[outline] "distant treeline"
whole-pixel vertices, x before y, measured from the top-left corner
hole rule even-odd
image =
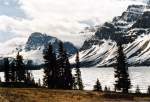
[[[25,60],[23,59],[24,64],[25,66],[24,65],[25,69],[30,70],[38,70],[42,68],[43,68],[44,64],[45,63],[41,64],[37,65],[38,64],[34,64],[32,60]],[[5,69],[4,63],[5,59],[8,59],[9,61],[10,66],[15,60],[15,58],[9,57],[4,57],[6,58],[1,58],[0,61],[0,72],[4,72],[4,67]]]

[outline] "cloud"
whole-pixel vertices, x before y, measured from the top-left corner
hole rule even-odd
[[[24,45],[27,40],[27,38],[18,37],[14,37],[16,38],[13,38],[7,41],[8,42],[0,43],[0,57],[3,56],[9,56],[9,55],[14,57],[16,54],[16,52],[14,52],[16,49],[16,47],[20,47]]]
[[[137,3],[141,3],[143,1],[141,0],[8,0],[7,2],[4,0],[0,0],[0,2],[3,2],[3,6],[0,5],[1,9],[0,12],[0,37],[2,37],[6,39],[0,41],[1,42],[3,42],[14,38],[15,37],[23,37],[27,38],[32,32],[39,32],[46,33],[64,40],[69,40],[75,43],[81,41],[83,42],[83,38],[79,37],[79,33],[84,27],[89,26],[98,25],[103,23],[106,21],[111,21],[114,16],[119,16],[126,9],[129,4]],[[8,13],[6,15],[4,7],[5,8],[9,6],[11,8],[7,9],[6,9]],[[3,35],[1,34],[5,34],[5,36]],[[9,12],[14,12],[12,13]],[[11,36],[9,35],[12,34]]]

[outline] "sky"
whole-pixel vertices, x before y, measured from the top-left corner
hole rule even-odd
[[[125,10],[126,10],[128,5],[133,4],[141,4],[145,2],[145,0],[0,0],[0,46],[3,45],[12,45],[16,40],[15,44],[20,41],[25,42],[31,33],[35,32],[39,32],[49,34],[49,35],[57,37],[63,40],[66,40],[74,42],[72,43],[78,42],[79,45],[80,40],[80,36],[79,32],[83,30],[85,28],[83,27],[88,27],[96,25],[100,25],[107,21],[111,21],[114,16],[119,16]]]

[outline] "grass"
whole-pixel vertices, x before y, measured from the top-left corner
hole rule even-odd
[[[150,95],[144,94],[139,95],[135,94],[130,94],[114,93],[110,93],[87,91],[69,90],[52,90],[48,89],[30,88],[0,88],[0,102],[150,102]]]

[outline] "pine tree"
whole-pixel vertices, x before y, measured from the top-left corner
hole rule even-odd
[[[76,85],[74,85],[75,89],[83,90],[84,87],[82,81],[80,67],[79,54],[79,52],[77,50],[76,58],[75,62],[76,61],[75,75],[74,79],[75,77],[74,81],[75,80],[74,84]]]
[[[148,88],[147,93],[150,94],[150,86],[148,86]]]
[[[36,85],[34,77],[33,77],[31,81],[32,85]]]
[[[98,78],[94,86],[94,91],[102,91],[102,87],[100,81],[99,83],[99,79]]]
[[[49,88],[56,88],[57,86],[57,81],[56,74],[57,76],[56,67],[56,56],[54,52],[53,54],[53,49],[51,44],[49,44],[48,49],[46,49],[45,53],[44,51],[44,56],[43,57],[45,60],[45,64],[44,73],[45,73],[43,81],[44,82],[44,86],[48,87]]]
[[[63,44],[61,41],[59,44],[58,54],[59,53],[57,61],[57,66],[58,64],[57,69],[58,73],[57,74],[57,80],[58,78],[57,82],[58,86],[57,84],[57,88],[61,89],[65,86],[62,84],[64,84],[63,80],[64,68],[63,63],[64,65],[63,60],[64,60],[63,57],[64,47],[63,49]]]
[[[27,72],[26,79],[25,83],[26,82],[28,84],[32,84],[32,77],[30,72]]]
[[[15,65],[14,60],[11,64],[11,81],[14,82],[16,81],[16,70],[15,67],[16,69]]]
[[[108,90],[107,86],[105,86],[104,91],[107,92]]]
[[[135,93],[138,94],[142,93],[140,91],[140,90],[139,86],[137,85]]]
[[[122,44],[120,43],[118,43],[118,48],[117,55],[118,53],[117,58],[117,63],[115,67],[115,78],[116,78],[118,79],[114,82],[116,82],[115,87],[116,90],[120,90],[124,93],[128,93],[128,91],[131,87],[131,83],[129,77],[128,70],[128,66],[126,60],[126,58],[124,54]]]
[[[4,72],[5,82],[9,82],[10,80],[10,75],[9,71],[10,69],[9,62],[8,58],[5,58],[4,61]]]
[[[38,83],[38,87],[41,87],[41,80],[39,78]]]
[[[22,81],[25,82],[26,78],[26,73],[23,61],[23,56],[19,54],[19,51],[16,57],[16,75],[17,81],[22,82]]]
[[[59,44],[59,51],[58,62],[57,60],[58,64],[58,70],[59,68],[58,73],[59,71],[58,75],[59,73],[59,77],[58,80],[59,78],[58,85],[59,83],[59,88],[66,89],[72,89],[73,87],[73,80],[72,71],[69,61],[67,54],[63,46],[63,44],[61,41]]]

